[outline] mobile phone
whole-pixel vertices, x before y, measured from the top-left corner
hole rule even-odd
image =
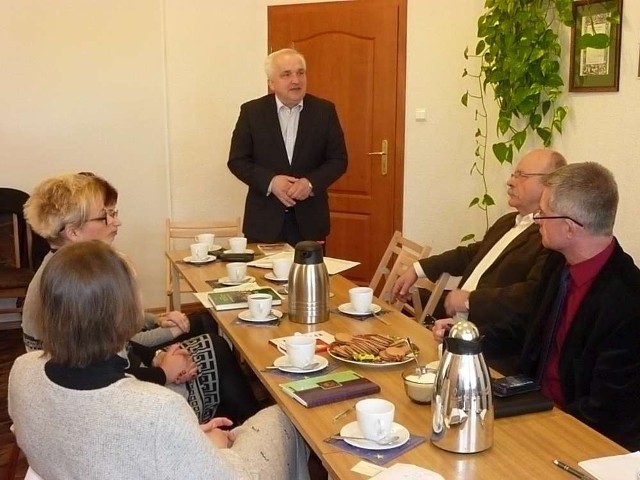
[[[538,390],[540,389],[540,385],[535,382],[531,377],[522,374],[518,375],[509,376],[493,380],[492,385],[493,393],[497,396],[502,397],[506,397],[522,393]]]

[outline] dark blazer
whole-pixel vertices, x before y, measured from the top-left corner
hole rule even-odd
[[[476,290],[471,293],[469,299],[469,319],[479,326],[515,315],[529,315],[532,310],[531,298],[537,287],[541,277],[541,269],[549,253],[542,245],[538,225],[532,224],[512,241],[480,278]],[[490,227],[481,241],[420,260],[420,264],[428,278],[434,281],[445,271],[454,276],[462,276],[461,286],[474,269],[494,245],[514,226],[517,213],[513,212],[501,217]],[[443,310],[438,310],[435,316],[440,318],[444,315]]]
[[[640,449],[640,409],[638,405],[640,394],[640,271],[633,261],[616,242],[615,250],[594,281],[578,310],[562,347],[559,364],[561,386],[567,412],[632,451]],[[561,254],[553,252],[543,270],[543,275],[550,280],[541,285],[534,298],[539,307],[533,319],[513,319],[509,322],[480,328],[484,335],[483,350],[489,358],[521,351],[518,370],[530,376],[535,376],[544,328],[557,293],[561,272],[565,262]]]
[[[330,102],[308,94],[304,98],[291,165],[289,164],[278,118],[275,96],[271,94],[243,104],[232,137],[228,165],[232,173],[249,187],[245,205],[243,232],[249,238],[260,241],[269,242],[277,240],[284,222],[285,206],[273,195],[266,195],[273,176],[280,174],[307,178],[313,186],[313,195],[295,205],[296,218],[303,238],[309,240],[322,240],[329,234],[330,226],[327,188],[347,170],[347,155],[343,132],[334,105]]]

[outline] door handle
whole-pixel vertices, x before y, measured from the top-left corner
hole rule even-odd
[[[383,141],[382,139],[381,151],[375,152],[369,152],[368,155],[381,155],[381,175],[387,175],[388,169],[388,142],[385,138]]]

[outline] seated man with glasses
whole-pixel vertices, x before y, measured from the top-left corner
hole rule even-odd
[[[483,351],[489,358],[519,354],[518,372],[532,377],[541,388],[543,394],[552,399],[557,406],[631,451],[640,450],[640,410],[636,407],[640,394],[640,271],[632,258],[624,252],[613,233],[618,201],[618,189],[612,173],[597,163],[588,162],[565,166],[545,178],[539,213],[535,217],[539,225],[543,245],[552,251],[543,268],[544,281],[532,297],[537,309],[528,317],[514,317],[498,323],[481,327],[480,332],[484,335]],[[434,336],[441,341],[446,327],[443,322],[437,321],[433,331]]]
[[[461,276],[461,287],[450,291],[444,299],[444,311],[441,305],[435,312],[434,318],[452,317],[457,313],[468,313],[470,320],[479,325],[497,321],[504,317],[528,312],[530,308],[530,298],[540,279],[540,269],[548,253],[542,246],[538,227],[533,220],[533,213],[539,206],[543,176],[568,163],[560,153],[547,149],[536,149],[523,156],[517,165],[516,169],[507,182],[508,204],[517,210],[500,218],[488,229],[482,241],[459,247],[441,254],[422,259],[397,279],[392,294],[408,299],[410,289],[419,277],[426,277],[435,282],[444,271],[453,276]]]

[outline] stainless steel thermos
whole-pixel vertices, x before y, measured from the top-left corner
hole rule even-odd
[[[289,317],[292,322],[307,324],[320,323],[329,320],[329,276],[323,260],[322,246],[314,241],[301,241],[295,247],[294,261],[289,274]]]
[[[485,450],[492,446],[494,413],[489,372],[482,354],[478,329],[474,324],[466,320],[462,320],[453,325],[448,337],[444,339],[444,352],[436,375],[431,407],[432,411],[432,443],[442,449],[458,453],[473,453]]]

